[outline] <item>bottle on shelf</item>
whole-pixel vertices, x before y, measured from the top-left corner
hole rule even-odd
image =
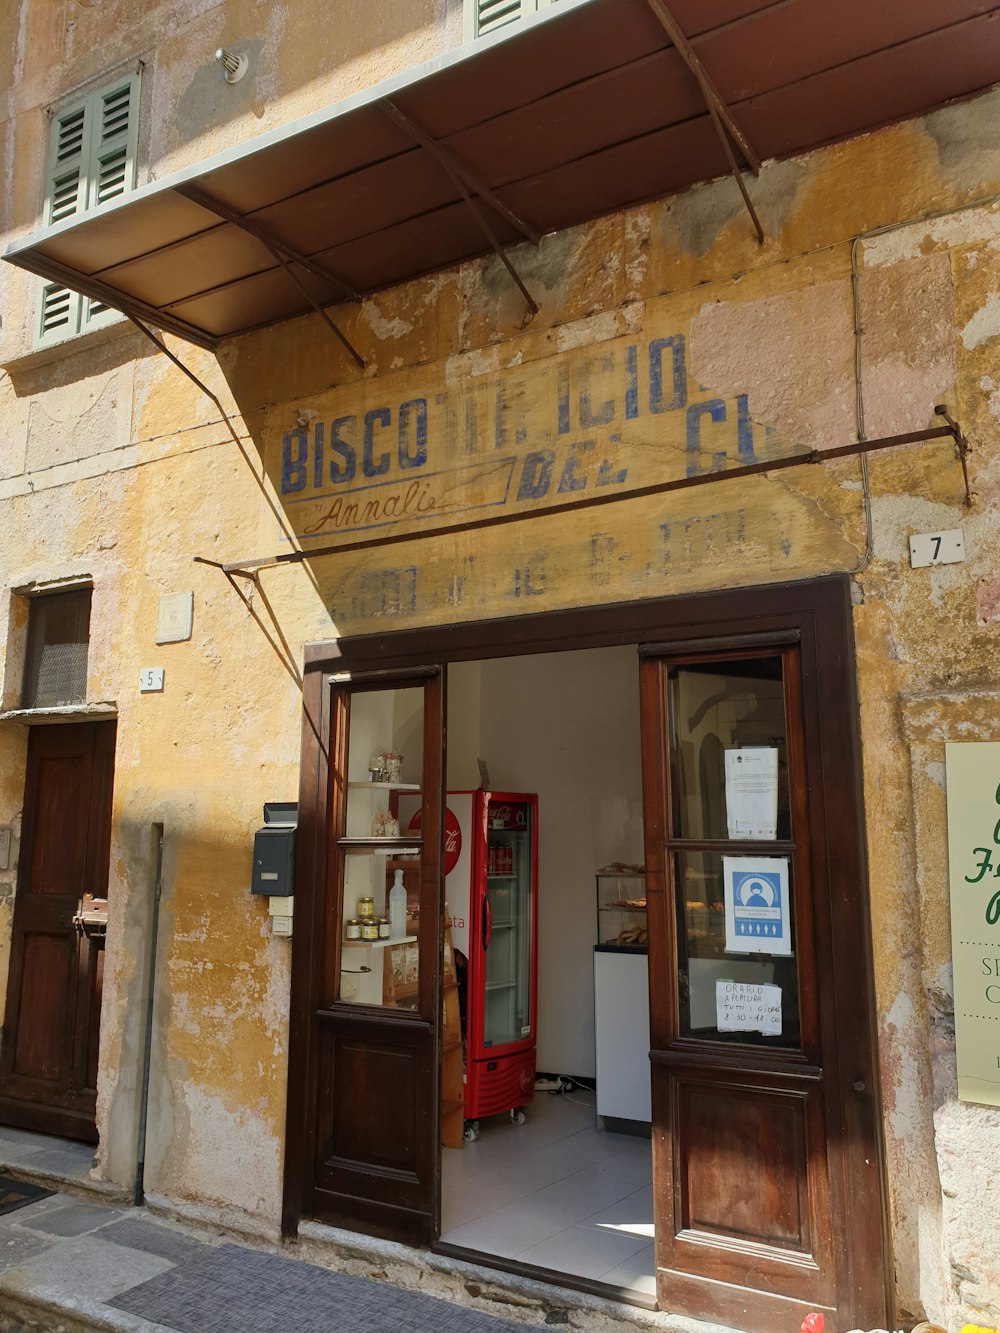
[[[389,894],[389,910],[390,938],[396,939],[401,938],[406,934],[407,896],[403,880],[403,871],[397,867],[394,873],[394,881]]]

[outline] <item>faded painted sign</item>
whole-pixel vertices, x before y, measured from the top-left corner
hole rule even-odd
[[[962,1100],[1000,1106],[1000,741],[946,744],[947,799],[958,1094]]]
[[[721,477],[729,469],[795,454],[815,442],[792,440],[753,415],[751,399],[738,382],[720,390],[702,385],[692,368],[690,332],[703,298],[691,294],[649,301],[630,332],[568,347],[557,330],[528,331],[501,344],[341,385],[308,400],[269,408],[261,442],[267,471],[294,535],[306,551],[393,535],[423,540],[316,560],[312,574],[339,632],[357,632],[386,623],[448,622],[476,614],[500,614],[672,594],[718,584],[720,562],[726,562],[730,584],[803,576],[854,565],[864,546],[853,459],[831,469],[808,468],[635,498],[634,491],[675,480]],[[463,532],[466,523],[510,516],[521,524]],[[283,537],[270,528],[260,531],[263,550]],[[578,510],[577,504],[606,497],[620,502]],[[619,312],[616,328],[630,327]]]
[[[693,476],[790,452],[769,430],[751,420],[746,394],[723,398],[704,389],[690,377],[683,330],[662,335],[624,338],[483,374],[451,378],[444,362],[333,392],[311,409],[315,417],[282,431],[279,447],[269,450],[275,483],[298,538],[307,544],[399,524],[441,523],[587,497],[612,489],[624,491],[678,477]]]

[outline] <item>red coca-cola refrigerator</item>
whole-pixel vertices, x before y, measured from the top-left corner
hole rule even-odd
[[[445,894],[453,947],[465,960],[464,1048],[465,1052],[464,1116],[466,1142],[478,1138],[480,1118],[508,1112],[514,1124],[524,1123],[524,1107],[533,1098],[536,1060],[537,967],[537,796],[532,794],[479,791],[447,793],[445,817]],[[410,812],[400,796],[400,817],[405,826],[419,827],[420,809]]]

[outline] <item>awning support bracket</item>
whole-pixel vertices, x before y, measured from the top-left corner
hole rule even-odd
[[[272,650],[299,690],[303,688],[302,676],[295,663],[293,655],[281,628],[273,608],[258,580],[256,572],[230,568],[223,564],[205,557],[194,556],[194,562],[220,570],[239,597],[252,617],[257,623]],[[241,576],[253,585],[256,594],[266,606],[272,629],[258,613],[252,601],[236,581]]]
[[[828,460],[871,453],[910,444],[950,438],[955,442],[966,483],[966,506],[972,503],[965,459],[970,450],[958,425],[943,406],[937,406],[934,412],[948,421],[945,425],[873,440],[861,440],[850,444],[822,450],[812,449],[777,458],[717,471],[683,476],[626,491],[612,492],[517,513],[500,514],[452,525],[443,525],[338,543],[306,550],[300,548],[277,555],[220,566],[225,571],[249,578],[261,569],[304,563],[315,558],[382,548],[402,543],[462,535],[470,532],[588,509],[603,505],[650,497],[703,485],[768,474],[804,465],[822,464]]]
[[[755,176],[762,169],[760,160],[736,122],[728,106],[718,91],[688,39],[663,0],[648,0],[648,4],[668,35],[675,48],[694,76],[699,86],[730,167],[730,171],[737,184],[753,223],[760,244],[764,242],[764,234],[760,221],[749,195],[733,150],[734,142]]]
[[[970,509],[973,503],[970,485],[967,459],[971,451],[966,438],[945,405],[939,404],[934,407],[935,414],[943,418],[955,442],[957,456],[962,469],[965,488],[965,506]]]
[[[385,114],[408,133],[439,162],[462,197],[486,238],[524,298],[531,316],[537,314],[540,308],[516,271],[486,217],[471,194],[470,189],[504,216],[528,239],[537,244],[540,235],[511,213],[493,193],[480,183],[445,149],[422,130],[388,99],[383,99],[380,104]]]
[[[234,226],[253,236],[266,248],[348,352],[359,368],[366,368],[366,362],[291,267],[292,263],[339,288],[347,299],[360,301],[362,295],[324,265],[298,251],[266,228],[233,210],[196,186],[188,185],[175,186],[175,191]]]

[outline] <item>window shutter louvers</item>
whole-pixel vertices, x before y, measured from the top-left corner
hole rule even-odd
[[[136,118],[131,114],[134,92],[135,79],[131,78],[124,83],[116,86],[99,95],[94,114],[94,144],[90,207],[96,207],[132,188],[134,181],[134,125]]]
[[[87,139],[86,130],[86,107],[82,104],[56,118],[53,125],[50,172],[48,182],[48,222],[54,223],[77,212],[84,206],[81,197],[84,178],[84,162]]]
[[[41,301],[40,338],[64,335],[72,331],[71,325],[75,325],[75,309],[76,297],[68,288],[52,284],[45,284],[42,290]]]
[[[465,26],[465,41],[472,41],[489,34],[543,8],[558,0],[464,0]]]
[[[522,0],[477,0],[476,36],[483,36],[520,18],[529,7]]]
[[[47,180],[46,217],[51,225],[83,211],[99,207],[134,188],[138,116],[138,73],[131,74],[54,117],[50,151],[50,167]],[[38,332],[41,342],[71,336],[111,313],[111,308],[99,300],[84,297],[58,284],[44,284],[41,290]]]

